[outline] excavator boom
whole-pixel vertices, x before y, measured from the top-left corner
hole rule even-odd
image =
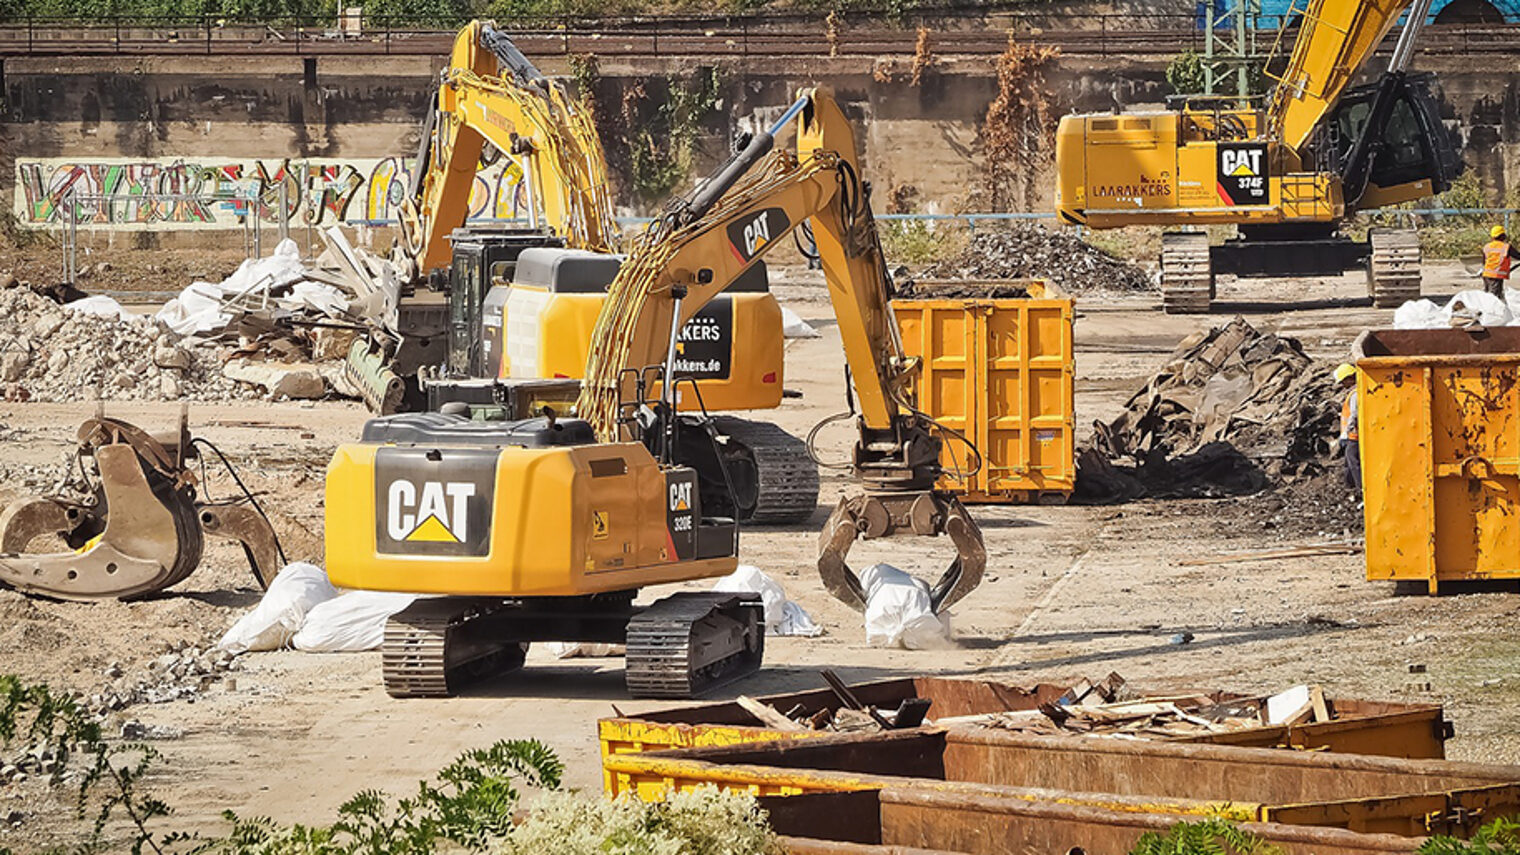
[[[1311,0],[1302,10],[1300,29],[1287,64],[1272,95],[1268,111],[1268,133],[1297,152],[1302,149],[1406,9],[1412,8],[1409,0]],[[1428,6],[1428,0],[1419,0],[1411,11],[1409,25],[1419,30]]]
[[[616,276],[597,323],[579,409],[605,443],[631,436],[649,442],[648,425],[627,404],[640,401],[639,385],[649,366],[664,364],[663,413],[674,411],[672,370],[679,328],[697,311],[794,230],[810,219],[859,408],[853,469],[868,491],[842,500],[824,526],[818,566],[827,590],[846,603],[863,611],[867,594],[844,560],[856,537],[884,537],[896,534],[950,535],[958,556],[929,592],[934,609],[948,607],[979,584],[986,559],[980,532],[955,496],[932,488],[940,473],[941,440],[932,421],[914,406],[912,383],[919,364],[905,356],[890,302],[892,290],[858,164],[854,133],[836,102],[824,90],[807,90],[769,131],[759,134],[689,199],[674,206],[646,232]],[[797,152],[770,152],[776,135],[796,120]],[[660,431],[670,433],[670,419],[656,419]],[[663,451],[674,443],[650,442]]]
[[[618,241],[603,150],[586,111],[555,82],[544,76],[491,23],[475,21],[458,34],[424,137],[403,227],[409,249],[422,273],[450,265],[450,234],[466,221],[472,188],[483,154],[509,155],[523,165],[529,187],[528,210],[530,220],[564,238],[570,247],[600,251],[616,251]]]
[[[646,231],[615,279],[593,335],[591,357],[579,409],[608,440],[618,433],[617,401],[627,399],[630,373],[664,362],[673,323],[677,329],[810,218],[864,423],[872,429],[890,430],[901,411],[900,400],[909,369],[889,306],[890,294],[878,238],[859,177],[853,131],[834,100],[813,92],[803,95],[769,131],[757,135],[689,201],[676,206]],[[794,120],[798,122],[797,154],[771,154],[775,136]]]

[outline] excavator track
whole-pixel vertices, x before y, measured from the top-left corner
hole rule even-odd
[[[1371,249],[1367,267],[1368,291],[1376,308],[1395,308],[1410,300],[1419,299],[1421,289],[1421,249],[1417,233],[1412,230],[1386,229],[1372,229],[1369,234]]]
[[[1166,314],[1207,314],[1214,294],[1214,281],[1208,235],[1203,233],[1164,233],[1162,237],[1161,278],[1163,309]]]
[[[717,431],[747,447],[753,456],[759,476],[758,504],[753,512],[741,521],[749,524],[762,525],[785,525],[805,523],[817,509],[820,483],[817,465],[811,458],[804,440],[785,431],[775,424],[748,420],[730,416],[718,416],[713,419]]]
[[[763,605],[756,594],[681,592],[655,602],[632,619],[627,628],[626,684],[633,697],[687,699],[759,671],[763,657],[764,639]]]
[[[390,618],[386,624],[382,650],[383,681],[388,694],[394,697],[448,697],[470,683],[519,669],[525,660],[528,644],[514,641],[493,641],[486,632],[471,632],[479,621],[506,605],[501,600],[452,597],[419,600]]]

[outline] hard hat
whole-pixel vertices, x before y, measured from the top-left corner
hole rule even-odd
[[[1334,374],[1335,379],[1338,383],[1343,382],[1348,378],[1354,376],[1356,370],[1354,366],[1348,363],[1342,363],[1335,369]]]
[[[1505,228],[1501,225],[1494,225],[1490,231],[1491,238],[1496,238],[1504,236],[1506,233]]]

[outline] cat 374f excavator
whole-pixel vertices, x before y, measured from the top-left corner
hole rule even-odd
[[[356,344],[349,357],[349,376],[377,413],[436,408],[453,399],[483,404],[504,390],[480,379],[578,379],[584,375],[593,325],[622,257],[602,148],[588,111],[558,83],[546,77],[492,23],[476,21],[461,30],[423,130],[424,141],[401,217],[404,255],[416,286],[399,299],[388,328]],[[727,293],[705,306],[682,330],[677,356],[682,374],[695,379],[707,408],[722,411],[772,409],[781,404],[784,361],[781,309],[768,287],[764,265],[756,265]],[[716,420],[729,450],[746,458],[735,476],[740,518],[746,522],[784,524],[804,521],[817,509],[818,475],[802,440],[768,423],[724,415]],[[494,162],[504,151],[525,167],[529,229],[466,222],[470,194],[481,163]],[[516,390],[535,399],[574,398],[576,383],[547,383]],[[696,397],[682,394],[677,409],[695,410]]]
[[[1236,224],[1239,236],[1212,248],[1204,233],[1164,233],[1161,266],[1164,309],[1178,314],[1208,311],[1216,273],[1262,276],[1337,275],[1366,263],[1369,293],[1378,307],[1395,306],[1420,294],[1420,248],[1414,231],[1374,228],[1367,242],[1355,242],[1340,232],[1352,213],[1424,198],[1447,189],[1462,167],[1429,90],[1432,78],[1407,72],[1430,0],[1307,0],[1290,57],[1264,108],[1237,106],[1237,99],[1186,98],[1178,111],[1065,116],[1058,126],[1056,146],[1056,210],[1062,221],[1100,229],[1132,225],[1189,226]],[[1375,83],[1353,89],[1349,85],[1405,10],[1409,13],[1387,68]]]
[[[952,604],[979,584],[985,560],[980,532],[954,496],[936,491],[941,440],[932,422],[914,407],[912,384],[919,363],[904,354],[889,303],[891,291],[849,124],[827,92],[806,91],[768,132],[758,134],[690,198],[677,201],[645,232],[618,271],[597,323],[577,418],[538,417],[512,421],[476,421],[469,412],[400,414],[370,420],[360,442],[339,447],[329,468],[326,490],[326,550],[329,576],[341,587],[431,594],[390,619],[383,647],[384,680],[391,695],[446,695],[471,678],[520,667],[531,641],[621,642],[627,645],[626,683],[635,696],[684,697],[757,670],[761,662],[765,629],[755,595],[679,592],[642,607],[633,604],[640,588],[728,574],[737,564],[738,527],[728,510],[730,463],[708,418],[675,412],[676,390],[698,395],[693,381],[679,375],[675,353],[684,324],[792,230],[811,219],[860,410],[853,468],[868,490],[841,502],[826,526],[818,567],[828,590],[859,609],[865,597],[844,556],[857,536],[949,534],[958,558],[930,590],[936,609]],[[797,122],[797,152],[771,151],[775,135]]]

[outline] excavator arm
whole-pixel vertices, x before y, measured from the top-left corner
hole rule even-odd
[[[865,426],[890,431],[899,415],[914,365],[904,357],[890,307],[890,285],[857,166],[852,129],[835,101],[814,89],[805,93],[769,131],[758,135],[691,199],[682,201],[651,227],[617,275],[595,329],[580,410],[608,441],[618,436],[617,400],[627,398],[629,377],[645,367],[666,362],[672,328],[678,330],[744,272],[810,218]],[[775,135],[794,119],[799,122],[797,153],[771,152]]]
[[[401,219],[406,248],[422,273],[449,265],[451,249],[447,236],[466,221],[475,177],[485,156],[510,155],[525,167],[530,218],[565,238],[571,247],[614,252],[618,234],[613,216],[605,161],[598,137],[587,113],[559,84],[545,77],[491,23],[476,21],[463,28],[457,37],[423,135],[422,145]]]
[[[934,609],[946,608],[979,584],[986,558],[979,530],[955,497],[932,488],[940,473],[941,440],[931,420],[915,408],[912,385],[919,363],[905,356],[890,304],[892,290],[860,171],[853,129],[828,92],[808,89],[768,131],[758,134],[690,198],[675,205],[644,234],[613,282],[594,332],[579,409],[606,442],[639,432],[630,401],[637,402],[636,384],[649,366],[664,364],[662,376],[670,378],[680,329],[703,306],[806,221],[811,220],[860,415],[852,469],[868,491],[840,501],[822,535],[819,570],[828,590],[843,601],[863,611],[867,595],[844,559],[856,537],[880,537],[909,532],[922,535],[949,534],[957,548],[957,559],[929,592]],[[776,135],[796,120],[797,152],[771,152]],[[663,390],[663,412],[673,412],[676,377]]]

